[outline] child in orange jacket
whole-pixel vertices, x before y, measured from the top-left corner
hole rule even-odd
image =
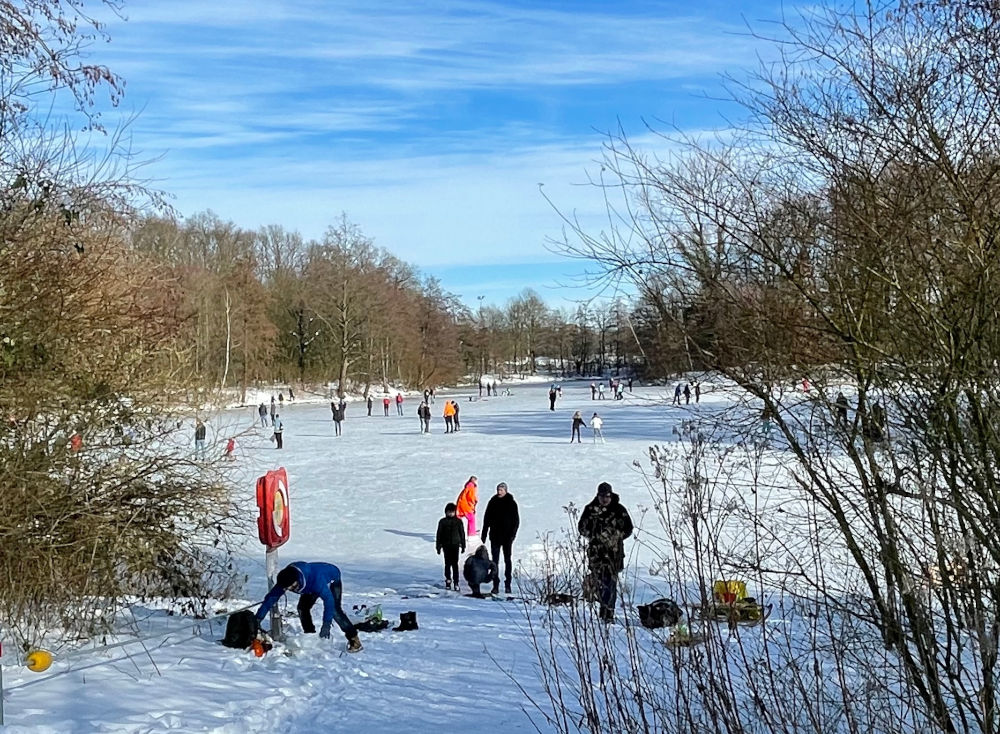
[[[456,502],[457,510],[457,517],[466,519],[468,529],[467,532],[469,538],[473,537],[477,534],[476,525],[476,507],[478,503],[478,496],[477,477],[473,475],[468,480],[460,493]]]

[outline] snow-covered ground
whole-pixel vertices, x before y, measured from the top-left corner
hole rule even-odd
[[[441,727],[506,732],[536,731],[510,673],[531,693],[542,695],[535,678],[536,659],[525,633],[521,604],[474,599],[441,590],[442,564],[434,549],[434,533],[445,504],[455,499],[470,474],[480,478],[479,520],[496,483],[505,481],[519,504],[522,524],[514,549],[515,560],[537,558],[544,534],[568,527],[565,505],[590,502],[600,481],[610,481],[637,523],[651,496],[632,462],[648,463],[648,445],[677,441],[674,429],[684,419],[727,408],[732,399],[704,383],[700,405],[670,407],[666,388],[637,388],[622,401],[592,401],[588,382],[562,382],[563,396],[552,413],[548,408],[547,385],[510,385],[513,395],[479,399],[475,388],[438,392],[430,435],[420,435],[415,396],[407,397],[402,418],[392,405],[386,418],[379,400],[368,418],[363,403],[350,402],[342,437],[334,438],[329,405],[299,401],[282,407],[285,448],[278,452],[268,440],[271,431],[257,428],[256,408],[226,411],[209,418],[209,439],[220,454],[228,435],[237,435],[237,465],[247,497],[245,565],[251,579],[243,599],[228,603],[229,610],[261,599],[266,591],[263,548],[256,543],[253,480],[268,469],[285,466],[291,483],[292,538],[280,551],[281,562],[318,559],[340,565],[344,579],[344,606],[381,604],[385,616],[395,623],[401,612],[416,611],[420,630],[362,634],[363,652],[350,656],[336,627],[331,641],[299,634],[297,620],[289,619],[290,639],[262,658],[220,646],[222,623],[181,617],[145,607],[136,609],[135,629],[146,641],[119,647],[57,654],[48,672],[33,674],[17,664],[16,651],[5,649],[3,676],[6,732],[247,732],[380,731],[437,732]],[[595,410],[602,415],[607,444],[594,444],[586,428],[583,444],[569,444],[571,417],[576,409],[589,421]],[[446,436],[440,412],[445,398],[459,400],[462,432]],[[294,615],[293,594],[283,608]]]

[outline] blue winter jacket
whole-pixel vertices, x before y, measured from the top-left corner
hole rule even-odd
[[[328,629],[334,619],[335,607],[335,601],[330,586],[334,582],[341,582],[341,571],[336,565],[322,562],[304,562],[298,561],[288,564],[300,572],[300,589],[294,593],[316,595],[323,600],[323,627]],[[276,584],[267,594],[256,614],[258,621],[262,621],[273,606],[284,594],[286,589]]]

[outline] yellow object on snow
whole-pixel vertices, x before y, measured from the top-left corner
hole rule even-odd
[[[713,589],[713,596],[717,602],[726,603],[732,603],[743,600],[747,597],[745,582],[737,580],[719,580],[714,582]]]
[[[28,653],[25,660],[26,667],[33,672],[44,672],[51,666],[53,659],[52,654],[46,650],[38,649]]]

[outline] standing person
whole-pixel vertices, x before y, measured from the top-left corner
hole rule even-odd
[[[490,559],[485,545],[480,545],[475,552],[466,559],[463,570],[464,577],[471,590],[473,598],[485,598],[480,589],[480,584],[492,582],[496,587],[498,577],[496,564]]]
[[[448,503],[445,507],[445,516],[439,520],[436,535],[436,550],[439,555],[444,553],[445,577],[445,589],[459,590],[458,560],[460,553],[464,553],[466,545],[466,538],[464,525],[456,515],[457,509],[455,503]]]
[[[500,482],[496,488],[496,494],[489,500],[484,515],[481,540],[485,545],[488,535],[490,538],[491,554],[494,565],[499,569],[499,557],[502,549],[504,564],[504,594],[511,594],[512,568],[511,551],[519,526],[519,514],[518,507],[505,482]],[[492,594],[496,594],[499,590],[498,572],[494,579]]]
[[[582,418],[580,411],[576,411],[573,415],[572,419],[571,440],[571,444],[575,438],[578,443],[582,443],[581,438],[581,428],[586,425],[584,420]]]
[[[460,430],[460,421],[459,419],[460,407],[456,399],[455,401],[452,402],[454,412],[453,416],[454,426],[454,431],[456,432]]]
[[[424,401],[418,408],[418,416],[420,420],[422,433],[429,433],[429,426],[431,418],[431,413],[430,406]]]
[[[283,393],[279,392],[278,397],[279,404],[283,407],[284,399]]]
[[[628,387],[629,393],[633,393],[633,377],[630,376],[628,379]]]
[[[387,395],[383,400],[384,416],[389,416],[390,399]]]
[[[483,393],[483,383],[481,378],[478,385],[478,397],[481,398]]]
[[[343,402],[339,403],[331,403],[332,413],[332,418],[334,422],[335,430],[335,436],[342,436],[342,425],[345,415],[345,407]]]
[[[403,402],[404,400],[402,395],[398,391],[395,401],[397,409],[397,414],[402,417],[403,414]]]
[[[682,388],[680,383],[676,383],[672,404],[679,405],[680,403]]]
[[[589,541],[587,553],[590,577],[596,584],[602,622],[613,622],[617,596],[618,574],[624,570],[624,539],[630,536],[633,530],[633,525],[627,509],[622,505],[608,482],[598,484],[597,496],[583,509],[578,525],[579,533]]]
[[[347,651],[354,653],[363,650],[356,629],[342,608],[342,584],[341,571],[337,566],[327,563],[295,561],[278,572],[275,585],[267,594],[256,614],[258,622],[263,620],[274,605],[287,591],[300,594],[297,609],[304,633],[309,634],[316,632],[310,611],[318,599],[323,599],[323,619],[319,634],[320,638],[329,639],[332,621],[336,621],[348,641]]]
[[[276,444],[276,448],[280,450],[283,446],[282,439],[283,425],[279,415],[276,413],[272,421],[273,431],[273,439]]]
[[[686,405],[690,403],[691,394],[690,383],[686,383],[683,388],[683,393],[685,400]]]
[[[848,421],[848,412],[849,404],[847,399],[843,392],[839,392],[835,402],[836,408],[836,421],[842,425],[846,426]]]
[[[549,391],[548,396],[550,408],[550,411],[554,411],[556,402],[557,396],[555,385],[552,385]]]
[[[194,436],[195,454],[196,458],[203,458],[205,454],[206,433],[207,429],[203,422],[199,417],[196,421]]]
[[[598,384],[598,400],[604,400],[605,390],[603,382]]]
[[[597,399],[596,398],[596,393],[597,391],[596,384],[592,382],[590,385],[591,395],[591,397],[592,401]]]
[[[602,443],[605,443],[602,431],[603,423],[603,419],[595,412],[592,417],[590,426],[593,432],[594,442],[596,443],[599,437]]]
[[[436,388],[431,386],[430,391],[430,400],[431,404],[435,403],[436,401]]]
[[[269,413],[272,427],[273,426],[275,417],[277,413],[275,398],[272,394],[270,401],[270,406]]]
[[[261,424],[261,427],[267,427],[268,424],[267,419],[267,409],[263,401],[258,408],[258,413]]]
[[[457,509],[457,516],[460,518],[465,518],[468,526],[467,531],[468,537],[471,538],[476,535],[476,509],[478,502],[478,494],[477,477],[473,475],[469,479],[465,484],[456,501]]]
[[[446,401],[443,407],[443,416],[446,428],[445,433],[452,433],[454,429],[453,426],[454,408],[450,401]]]
[[[232,437],[230,437],[227,442],[224,453],[223,457],[228,460],[235,461],[235,439]]]
[[[366,398],[367,410],[367,416],[370,417],[372,413],[373,403],[373,399],[370,393]]]
[[[289,401],[293,401],[294,399],[294,394],[291,385],[288,389],[289,395]]]
[[[700,387],[700,383],[696,382],[694,385],[694,391],[695,399],[696,403],[699,403],[701,390]]]
[[[492,392],[492,387],[490,382],[486,382],[487,397],[491,396]]]

